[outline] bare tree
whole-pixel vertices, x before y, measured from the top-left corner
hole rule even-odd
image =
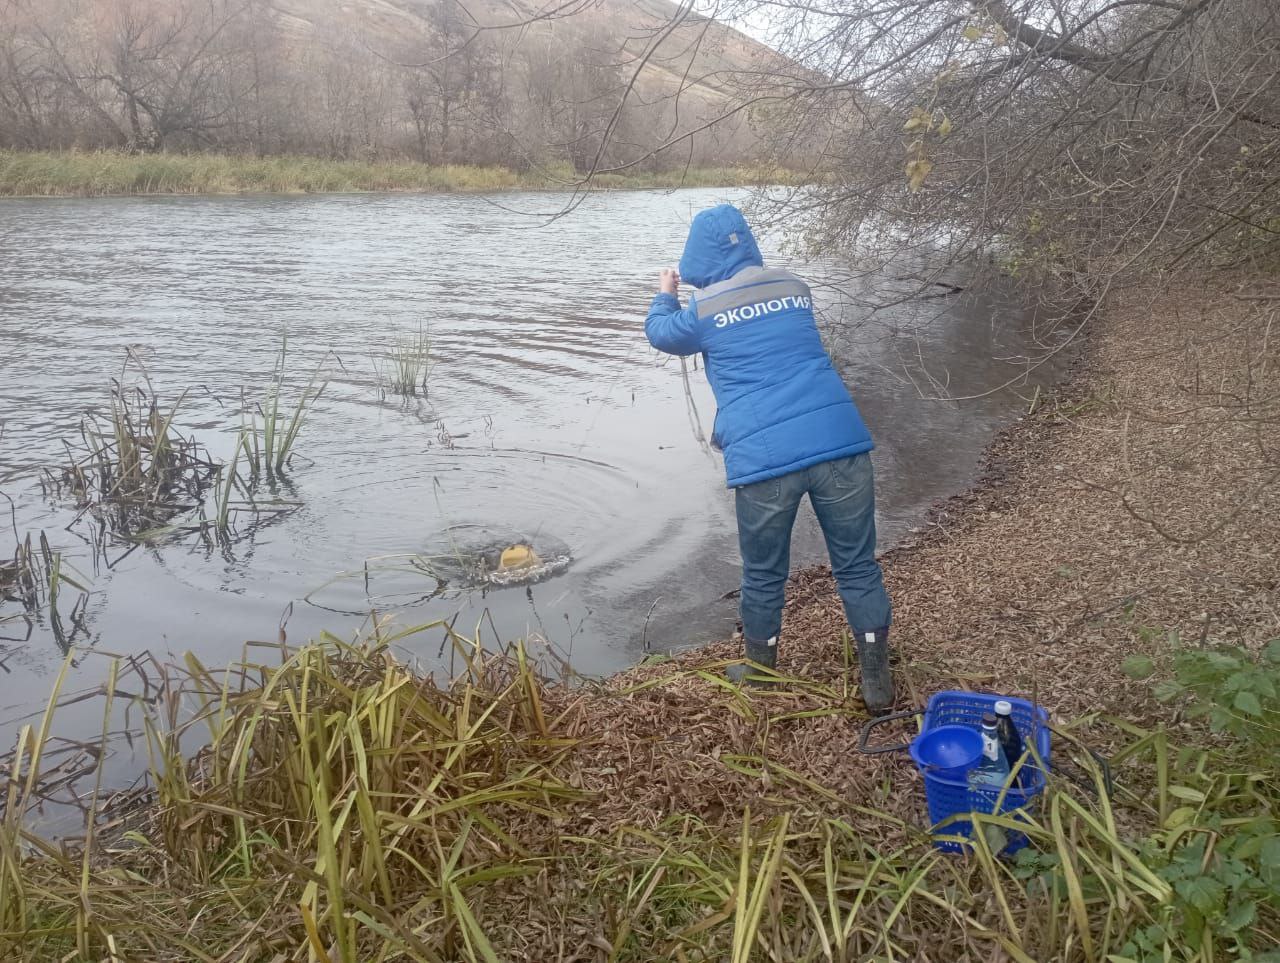
[[[1008,267],[1105,285],[1113,271],[1154,263],[1171,264],[1196,252],[1222,258],[1274,249],[1280,167],[1280,9],[1266,0],[839,0],[824,4],[725,0],[716,12],[735,21],[767,24],[768,38],[789,57],[751,77],[731,77],[736,94],[713,123],[751,111],[774,112],[774,158],[785,164],[810,168],[820,186],[798,202],[818,216],[815,240],[891,255],[914,245],[943,243],[955,259],[989,253],[995,244]]]
[[[270,0],[0,0],[0,144],[25,147],[113,147],[140,151],[200,149],[309,152],[338,157],[411,155],[428,162],[508,163],[516,166],[565,165],[587,176],[599,166],[664,166],[717,161],[728,143],[743,158],[754,150],[743,125],[730,118],[665,151],[651,152],[653,144],[703,126],[734,93],[717,75],[753,45],[739,34],[684,11],[671,31],[663,29],[663,6],[641,7],[573,0],[518,15],[497,4],[480,8],[454,0],[389,6],[400,18],[392,29],[368,8],[318,0],[288,14]],[[657,45],[645,33],[657,30]]]
[[[10,0],[0,11],[0,28],[6,33],[11,97],[26,110],[26,126],[33,130],[75,125],[92,139],[136,150],[157,150],[178,136],[194,146],[211,145],[226,126],[232,105],[245,96],[247,88],[240,46],[232,42],[231,29],[248,9],[245,0],[114,0],[110,3],[99,0]]]

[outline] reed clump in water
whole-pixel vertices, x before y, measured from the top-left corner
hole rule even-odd
[[[272,475],[284,473],[291,466],[297,439],[312,405],[321,397],[328,383],[324,375],[324,361],[319,362],[291,405],[284,402],[285,382],[288,375],[288,340],[286,336],[277,355],[269,387],[263,400],[255,409],[248,405],[248,421],[240,436],[236,452],[244,451],[251,473],[255,478],[262,474]]]
[[[45,532],[41,531],[36,542],[31,532],[20,535],[15,505],[8,495],[0,494],[9,504],[14,547],[11,559],[0,559],[0,630],[0,642],[25,642],[30,640],[36,622],[47,609],[48,623],[64,653],[79,635],[86,633],[84,618],[89,592],[78,573],[73,573],[60,552],[52,548]],[[65,586],[79,592],[64,621],[59,605]],[[13,622],[26,626],[18,635],[9,635]]]
[[[126,384],[129,367],[138,361],[130,352],[120,378],[112,381],[107,413],[83,418],[78,443],[65,443],[69,461],[60,467],[43,469],[42,484],[47,495],[73,498],[79,512],[70,529],[88,512],[100,519],[112,536],[136,543],[196,532],[207,538],[227,539],[238,516],[247,514],[256,520],[265,514],[277,515],[299,507],[295,500],[258,497],[262,479],[276,480],[288,471],[297,455],[296,444],[310,410],[325,389],[324,362],[317,366],[294,399],[286,402],[287,339],[278,352],[269,385],[261,402],[244,406],[245,416],[228,462],[217,461],[197,439],[183,435],[175,425],[188,393],[184,390],[170,407],[162,408],[146,371],[137,363],[141,383]]]
[[[15,622],[25,624],[26,630],[23,636],[0,636],[0,640],[23,641],[29,638],[35,622],[44,612],[57,641],[65,652],[73,640],[85,631],[84,618],[89,591],[79,573],[73,573],[60,552],[51,547],[43,530],[35,542],[31,533],[17,540],[12,560],[0,563],[0,627]],[[74,589],[77,593],[65,620],[59,606],[66,588]],[[15,603],[21,611],[5,613],[5,603]]]
[[[268,666],[256,657],[222,676],[193,661],[166,676],[145,706],[153,799],[129,817],[100,805],[101,785],[79,795],[102,810],[82,849],[50,843],[26,826],[44,775],[40,753],[51,733],[53,710],[18,737],[0,824],[0,946],[25,959],[72,958],[262,960],[860,960],[864,959],[1179,960],[1240,959],[1276,935],[1274,758],[1233,768],[1222,756],[1175,751],[1164,732],[1139,732],[1117,758],[1121,788],[1109,799],[1101,773],[1064,736],[1059,758],[1080,757],[1081,785],[1056,780],[1023,829],[1033,845],[1015,864],[996,860],[981,833],[969,859],[942,855],[912,824],[915,781],[899,772],[896,788],[830,786],[831,736],[859,719],[843,690],[791,679],[769,696],[745,695],[716,681],[721,664],[684,658],[681,665],[642,669],[603,688],[571,688],[542,679],[521,646],[496,656],[450,633],[465,669],[447,686],[419,677],[390,655],[391,636],[358,647],[323,638]],[[103,698],[120,700],[125,687],[113,669]],[[207,747],[188,760],[181,750],[200,733]],[[987,817],[978,824],[1013,828],[1007,817]]]
[[[23,539],[17,540],[12,559],[0,561],[0,602],[19,602],[28,613],[38,607],[42,591],[41,571],[34,552],[30,533]]]
[[[201,532],[224,541],[230,536],[236,516],[246,513],[256,519],[263,515],[287,513],[299,507],[299,502],[279,498],[263,499],[258,496],[263,480],[279,481],[293,465],[298,437],[314,403],[321,397],[328,383],[324,375],[325,360],[319,363],[291,403],[284,402],[285,383],[289,373],[288,339],[286,335],[276,357],[269,386],[261,402],[243,404],[242,426],[236,437],[230,462],[219,465],[214,479],[212,510],[201,524]]]
[[[390,353],[390,387],[394,393],[415,398],[419,393],[426,398],[430,363],[430,339],[424,330],[420,329],[416,334],[399,336]]]
[[[81,511],[114,508],[121,530],[148,525],[199,505],[217,474],[218,465],[195,439],[182,435],[173,423],[187,393],[183,392],[168,410],[162,409],[149,382],[127,388],[122,380],[112,380],[106,416],[87,415],[81,423],[79,443],[66,443],[69,462],[57,470],[45,469],[46,489],[72,495]]]

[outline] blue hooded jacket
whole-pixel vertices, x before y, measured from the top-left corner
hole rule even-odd
[[[712,443],[724,452],[728,487],[732,488],[784,475],[819,463],[869,451],[874,445],[854,402],[826,352],[815,323],[810,290],[802,280],[783,270],[765,268],[757,242],[740,210],[731,205],[722,205],[700,212],[693,221],[679,269],[682,280],[699,289],[683,309],[677,296],[661,293],[653,299],[644,329],[652,346],[676,356],[703,353],[707,376],[718,403]]]

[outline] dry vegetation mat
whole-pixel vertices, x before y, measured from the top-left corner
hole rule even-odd
[[[459,164],[430,165],[411,161],[357,161],[298,156],[251,157],[226,154],[132,154],[116,151],[80,152],[0,150],[0,197],[184,194],[409,192],[431,193],[496,192],[518,190],[651,189],[746,186],[793,182],[797,175],[763,166],[678,168],[664,171],[599,172],[587,177],[564,165],[551,165],[520,173],[506,167]]]
[[[917,705],[937,689],[966,687],[1027,694],[1054,711],[1056,772],[1026,828],[1032,844],[1014,860],[997,859],[981,830],[964,858],[938,852],[927,833],[920,779],[904,755],[858,755],[862,710],[837,598],[826,573],[808,572],[792,588],[777,689],[741,692],[721,679],[729,645],[649,662],[601,683],[543,678],[523,646],[495,655],[451,633],[465,670],[447,684],[419,676],[391,654],[401,636],[380,633],[356,645],[325,637],[297,651],[257,647],[230,671],[121,664],[102,689],[104,733],[123,702],[142,712],[152,773],[143,796],[109,795],[92,763],[111,740],[71,748],[52,737],[60,691],[45,718],[24,729],[8,768],[0,835],[0,943],[11,958],[35,960],[781,960],[1188,961],[1273,959],[1280,934],[1280,838],[1276,813],[1280,667],[1274,424],[1280,399],[1271,295],[1226,280],[1203,290],[1120,298],[1107,306],[1073,385],[1036,407],[994,447],[985,486],[939,507],[919,539],[888,557],[902,685]],[[88,809],[84,839],[52,842],[33,828],[42,804],[71,795]],[[1087,748],[1106,750],[1115,784],[1111,793]]]

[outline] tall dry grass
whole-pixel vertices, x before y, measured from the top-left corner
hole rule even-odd
[[[522,175],[506,168],[463,165],[432,166],[413,162],[375,162],[343,161],[301,156],[258,157],[211,154],[128,154],[116,152],[32,152],[0,150],[0,196],[90,196],[152,194],[315,193],[397,191],[428,192],[497,192],[518,189],[571,189],[583,181],[568,168],[546,168]],[[596,189],[630,189],[751,185],[777,182],[792,177],[782,172],[728,167],[659,173],[600,174],[586,186]]]
[[[82,795],[92,816],[81,845],[55,843],[30,827],[45,785],[67,775],[47,760],[63,680],[40,721],[22,730],[9,770],[0,827],[0,948],[13,959],[413,961],[578,960],[885,960],[1150,961],[1262,960],[1276,929],[1274,778],[1255,757],[1239,770],[1204,752],[1178,754],[1163,732],[1138,732],[1118,761],[1127,779],[1113,798],[1083,752],[1079,783],[1055,780],[1025,830],[1033,843],[1015,862],[996,858],[981,831],[968,859],[944,855],[920,832],[865,800],[849,800],[803,774],[803,760],[773,760],[766,748],[706,760],[767,779],[776,790],[721,817],[676,810],[644,825],[598,821],[582,767],[628,694],[551,684],[537,672],[522,646],[496,656],[444,628],[464,670],[448,685],[421,678],[393,657],[389,647],[420,627],[355,646],[328,637],[295,651],[258,649],[228,672],[213,672],[193,659],[140,690],[114,666],[103,690],[103,733],[111,729],[113,704],[127,699],[143,712],[152,794],[131,807],[107,802],[99,771]],[[794,707],[726,690],[725,718],[784,726]],[[614,761],[640,796],[652,772],[633,770],[622,755]],[[644,683],[646,690],[708,673],[708,665]],[[1008,817],[978,817],[978,825],[1013,827]],[[1233,863],[1219,866],[1206,843],[1214,841]],[[104,754],[107,735],[88,744]]]

